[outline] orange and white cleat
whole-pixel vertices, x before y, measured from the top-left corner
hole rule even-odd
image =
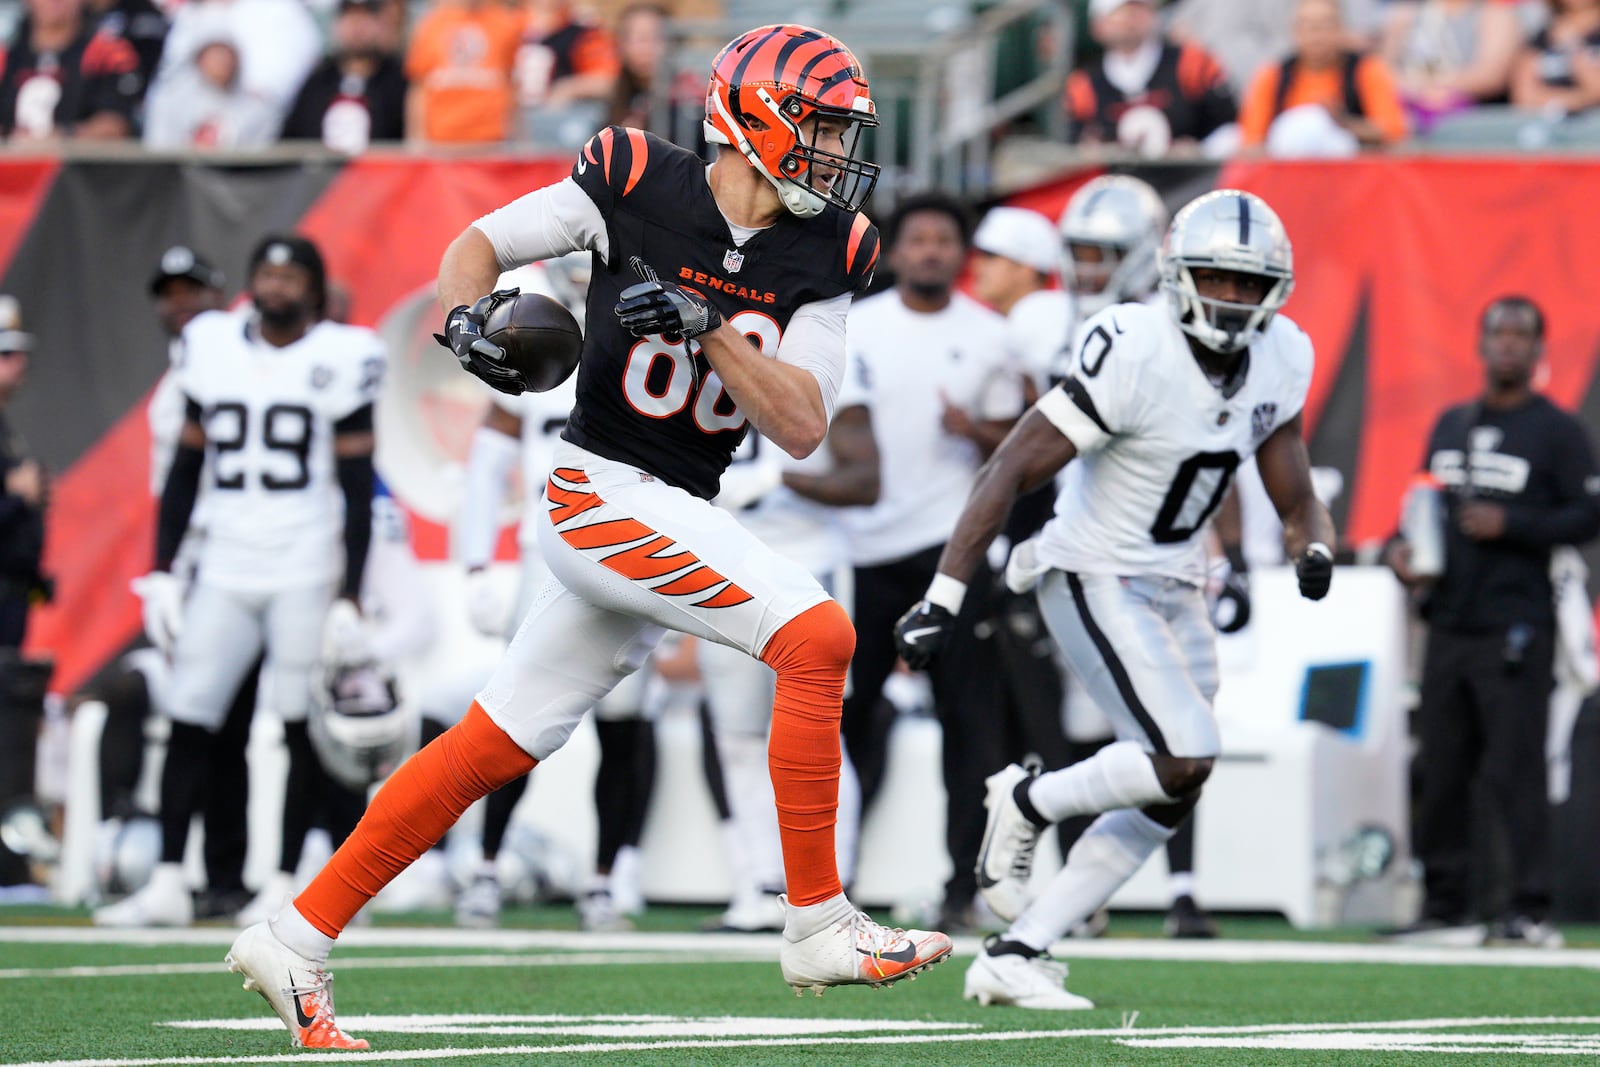
[[[243,989],[260,993],[288,1028],[294,1046],[317,1049],[364,1050],[370,1047],[366,1040],[352,1037],[341,1030],[336,1023],[331,990],[332,976],[320,965],[301,956],[278,940],[267,922],[260,922],[242,931],[226,956],[227,969],[244,977]]]
[[[783,978],[799,996],[809,987],[819,996],[830,986],[863,984],[881,988],[907,978],[914,980],[919,973],[948,958],[953,950],[951,939],[943,933],[885,927],[853,908],[848,916],[794,943],[785,938],[779,951]]]

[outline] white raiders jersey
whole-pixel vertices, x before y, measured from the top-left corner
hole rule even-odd
[[[553,457],[574,402],[577,375],[573,374],[556,388],[543,392],[528,392],[515,396],[494,391],[493,404],[522,420],[521,441],[521,459],[523,494],[523,506],[518,532],[519,550],[525,554],[538,554],[536,530],[544,509],[543,491],[553,465]]]
[[[1040,394],[1053,384],[1061,368],[1072,352],[1073,335],[1078,325],[1077,303],[1072,294],[1064,290],[1037,290],[1024,296],[1013,305],[1006,316],[1006,334],[1009,346],[1022,370],[1030,377]]]
[[[237,591],[260,592],[332,582],[342,571],[343,500],[337,482],[333,448],[334,424],[377,399],[387,358],[381,337],[370,329],[327,322],[315,323],[299,341],[279,349],[256,338],[248,318],[210,311],[193,319],[184,331],[184,354],[176,373],[185,398],[199,407],[206,436],[206,540],[198,563],[201,581]]]
[[[1124,303],[1103,311],[1086,322],[1068,378],[1040,399],[1037,408],[1075,445],[1080,457],[1066,467],[1052,518],[1042,532],[1038,554],[1042,563],[1067,571],[1127,576],[1156,575],[1204,584],[1207,554],[1199,534],[1225,495],[1236,468],[1278,428],[1302,410],[1313,372],[1311,340],[1290,319],[1278,314],[1261,340],[1251,347],[1229,395],[1205,375],[1167,307]]]

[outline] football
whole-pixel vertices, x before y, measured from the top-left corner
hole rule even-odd
[[[531,292],[523,292],[509,300],[503,300],[490,311],[481,330],[483,337],[505,351],[508,363],[524,377],[529,390],[536,392],[548,391],[565,381],[577,366],[582,348],[583,335],[576,318],[565,306],[551,297]]]

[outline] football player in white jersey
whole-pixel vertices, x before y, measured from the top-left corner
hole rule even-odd
[[[1035,777],[1015,765],[989,778],[989,816],[976,873],[987,901],[1012,924],[971,965],[964,986],[968,998],[1040,1009],[1083,1009],[1092,1003],[1061,988],[1066,969],[1045,956],[1046,948],[1102,905],[1190,813],[1220,747],[1211,704],[1218,682],[1213,627],[1204,599],[1205,549],[1199,536],[1242,458],[1253,452],[1284,526],[1287,555],[1294,560],[1302,596],[1325,597],[1332,578],[1333,523],[1313,491],[1300,419],[1312,373],[1312,344],[1296,325],[1278,314],[1293,287],[1292,250],[1282,223],[1263,200],[1249,193],[1222,189],[1191,202],[1174,218],[1162,255],[1162,282],[1169,306],[1115,305],[1089,319],[1068,378],[1040,399],[984,467],[925,597],[897,626],[898,645],[909,663],[926,663],[939,652],[966,592],[965,579],[979,563],[1014,497],[1077,459],[1039,542],[1033,577],[1047,622],[1075,676],[1112,721],[1120,740],[1074,766]],[[1034,848],[1042,828],[1069,816],[1099,813],[1045,893],[1030,903],[1026,894]]]
[[[183,329],[184,355],[178,374],[187,414],[159,507],[155,570],[145,578],[148,599],[178,600],[181,581],[170,568],[185,534],[203,473],[209,478],[206,537],[173,647],[172,725],[161,785],[162,860],[144,889],[95,917],[110,925],[187,925],[193,912],[180,868],[189,825],[206,772],[206,752],[243,677],[265,648],[276,710],[284,721],[291,762],[286,803],[292,803],[299,776],[314,771],[315,757],[305,727],[312,669],[318,660],[349,662],[364,655],[366,642],[356,605],[371,534],[373,406],[387,360],[381,339],[371,330],[321,320],[325,289],[323,260],[313,243],[299,236],[267,236],[250,259],[249,289],[256,309],[248,319],[212,311],[197,316]]]
[[[466,494],[458,533],[460,555],[466,568],[469,617],[480,633],[510,639],[549,574],[535,536],[543,503],[535,488],[546,483],[576,395],[576,375],[549,391],[512,396],[497,392],[468,454]],[[628,916],[644,907],[637,888],[638,845],[653,788],[656,762],[654,723],[645,713],[645,675],[636,671],[596,704],[595,723],[601,747],[594,789],[598,824],[596,870],[577,904],[583,928],[605,932],[633,928]],[[497,925],[503,893],[496,871],[498,854],[516,806],[528,788],[525,774],[494,791],[485,799],[480,869],[456,901],[457,924],[479,928]],[[542,293],[560,301],[582,322],[590,265],[588,254],[575,253],[501,274],[495,287]],[[499,509],[509,477],[520,460],[525,504],[517,538],[522,575],[514,591],[489,572],[499,528]],[[451,724],[428,719],[429,731]],[[452,704],[464,708],[472,696]]]
[[[797,461],[754,432],[748,434],[725,474],[715,503],[733,512],[743,526],[779,554],[805,567],[847,610],[851,607],[853,570],[840,508],[870,506],[879,498],[879,460],[868,400],[858,369],[848,365],[824,447]],[[696,642],[696,652],[731,820],[729,843],[735,890],[717,928],[734,931],[782,930],[785,914],[779,898],[785,884],[777,812],[766,761],[776,674],[767,665],[713,642]],[[853,877],[861,810],[860,786],[847,752],[842,757],[836,844],[841,880],[848,885]]]

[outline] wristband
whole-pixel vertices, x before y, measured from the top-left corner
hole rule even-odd
[[[953,615],[959,614],[967,589],[967,584],[943,573],[936,573],[929,586],[924,598],[931,603],[944,608]]]

